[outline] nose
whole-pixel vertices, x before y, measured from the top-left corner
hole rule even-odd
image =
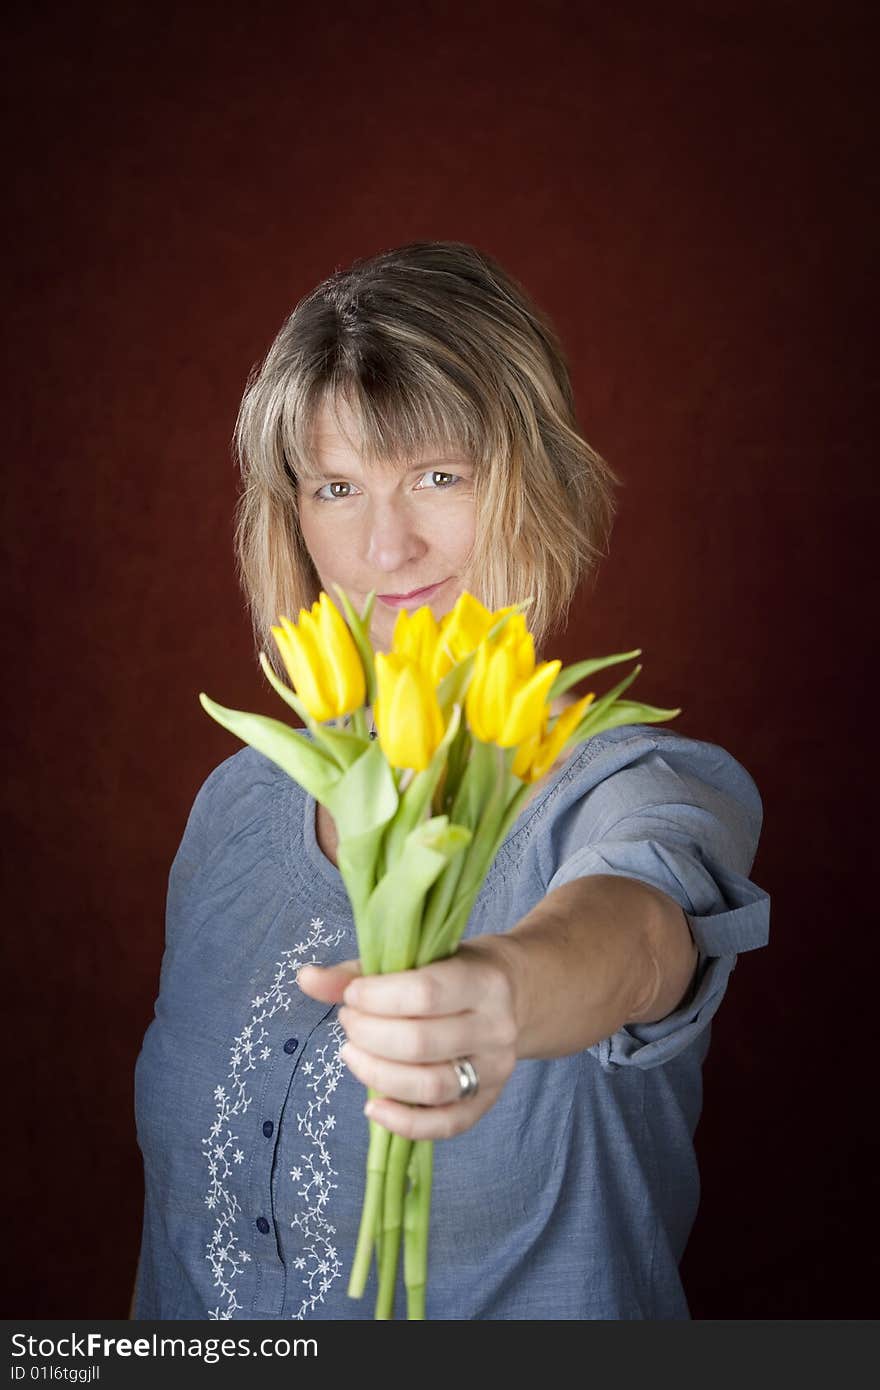
[[[377,573],[411,575],[428,549],[428,545],[405,502],[394,498],[374,502],[370,511],[368,526],[366,563]]]

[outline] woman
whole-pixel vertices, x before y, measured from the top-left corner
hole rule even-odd
[[[213,771],[198,793],[171,871],[160,993],[136,1068],[136,1122],[145,1164],[144,1229],[133,1316],[140,1318],[371,1318],[375,1283],[358,1302],[345,1294],[361,1205],[366,1147],[365,1085],[380,1093],[370,1112],[394,1133],[452,1142],[435,1145],[427,1316],[434,1318],[688,1318],[678,1265],[697,1208],[698,1182],[693,1146],[710,1025],[739,952],[767,941],[768,896],[748,880],[763,817],[759,794],[747,772],[721,748],[646,725],[617,728],[582,744],[538,783],[493,863],[456,956],[413,971],[362,978],[350,910],[336,862],[332,818],[273,764],[245,746]],[[611,470],[579,435],[565,359],[550,326],[496,262],[461,243],[407,245],[333,275],[297,306],[246,389],[236,434],[243,475],[236,547],[259,646],[274,653],[269,627],[341,585],[358,609],[375,588],[372,642],[387,651],[399,610],[428,603],[439,619],[466,589],[492,610],[534,596],[526,615],[538,651],[605,549],[613,513]]]

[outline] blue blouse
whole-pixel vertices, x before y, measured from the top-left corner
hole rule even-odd
[[[692,1141],[701,1106],[701,1066],[737,954],[767,943],[770,899],[749,878],[762,822],[761,799],[750,775],[722,748],[651,726],[628,726],[605,732],[577,748],[523,809],[490,868],[465,935],[507,931],[558,885],[590,873],[620,874],[655,885],[683,907],[701,953],[695,985],[681,1007],[660,1022],[627,1027],[580,1053],[547,1060],[521,1059],[495,1106],[467,1133],[435,1144],[427,1316],[436,1319],[684,1319],[690,1315],[677,1268],[696,1213],[700,1186]],[[373,1317],[375,1271],[361,1301],[346,1293],[362,1200],[366,1151],[365,1089],[338,1057],[344,1037],[336,1010],[299,992],[294,977],[305,962],[326,964],[358,955],[351,912],[341,876],[316,843],[315,801],[267,759],[245,746],[211,772],[195,799],[170,875],[159,994],[135,1069],[135,1113],[145,1176],[144,1220],[134,1316],[139,1319],[356,1319]],[[405,1298],[400,1284],[396,1315],[405,1318]]]

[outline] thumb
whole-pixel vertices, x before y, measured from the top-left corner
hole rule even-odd
[[[346,988],[352,979],[362,974],[359,959],[340,962],[329,966],[306,965],[302,967],[296,978],[296,983],[303,992],[313,998],[326,1003],[341,1003]]]

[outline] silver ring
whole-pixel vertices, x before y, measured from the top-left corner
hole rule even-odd
[[[471,1060],[467,1058],[459,1058],[452,1062],[460,1087],[460,1093],[458,1099],[465,1099],[474,1096],[479,1088],[479,1077]]]

